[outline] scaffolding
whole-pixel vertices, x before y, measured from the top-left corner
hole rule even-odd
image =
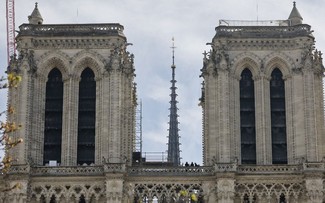
[[[9,66],[10,57],[12,57],[14,56],[16,51],[15,38],[15,5],[14,0],[6,0],[6,22],[7,40],[7,61]]]
[[[136,131],[135,135],[134,150],[132,151],[136,152],[140,152],[138,153],[142,154],[142,102],[141,100],[137,106],[136,113]]]

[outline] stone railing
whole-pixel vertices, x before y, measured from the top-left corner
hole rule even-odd
[[[242,174],[277,174],[282,173],[286,174],[291,173],[297,173],[301,172],[301,165],[259,165],[255,166],[240,165],[238,168],[237,173]]]
[[[236,172],[238,167],[237,163],[217,163],[219,164],[215,164],[215,171],[218,172]]]
[[[37,167],[32,167],[31,172],[32,176],[72,176],[76,175],[77,176],[83,176],[83,175],[87,176],[98,175],[103,175],[104,173],[103,166],[63,166],[53,167],[43,166],[39,166]]]
[[[117,163],[108,163],[110,164],[105,164],[104,167],[104,172],[107,173],[122,173],[126,172],[126,166],[125,164]]]
[[[8,173],[9,175],[20,174],[29,174],[32,176],[101,176],[107,173],[119,173],[124,174],[126,173],[130,176],[207,176],[213,176],[218,173],[230,172],[240,174],[294,174],[312,171],[325,172],[325,163],[321,162],[317,162],[313,163],[305,163],[294,165],[239,165],[236,163],[220,163],[213,166],[183,167],[185,166],[174,167],[170,166],[138,166],[128,167],[122,163],[105,163],[104,165],[86,166],[34,166],[32,167],[28,165],[12,165]]]
[[[90,36],[103,35],[124,36],[123,32],[124,28],[122,25],[118,24],[53,24],[43,25],[23,24],[19,27],[20,29],[18,37],[21,36],[27,35],[46,36],[85,36],[92,35]]]
[[[31,169],[30,166],[31,165],[25,164],[21,165],[14,165],[10,166],[10,168],[8,172],[8,174],[29,174]]]
[[[277,37],[288,37],[303,36],[307,36],[311,34],[312,33],[310,25],[302,24],[301,25],[291,26],[220,26],[216,28],[216,37],[239,37],[243,38],[248,37],[268,38]]]
[[[128,174],[131,176],[210,176],[214,175],[214,168],[212,167],[130,167],[128,170]]]

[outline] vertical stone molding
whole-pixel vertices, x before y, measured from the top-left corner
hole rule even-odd
[[[230,136],[230,132],[229,113],[230,110],[229,107],[230,100],[229,99],[230,94],[229,83],[230,83],[229,78],[229,72],[226,70],[221,70],[223,71],[219,71],[218,80],[218,97],[216,103],[219,107],[218,115],[219,119],[217,121],[219,126],[219,130],[217,134],[219,140],[218,145],[219,155],[217,158],[218,162],[224,163],[228,163],[231,162]]]
[[[314,93],[315,91],[314,86],[315,88],[314,79],[314,75],[307,67],[303,72],[304,94],[304,106],[305,130],[306,141],[307,151],[307,161],[312,162],[319,161],[318,159],[320,158],[318,152],[317,140],[317,136],[315,118],[316,113],[315,104],[315,97]]]
[[[263,73],[259,73],[261,74],[255,77],[254,76],[255,96],[255,107],[256,113],[255,111],[256,123],[256,152],[257,164],[259,165],[272,164],[271,138],[270,117],[271,117],[270,112],[270,95],[269,78]]]
[[[107,176],[106,179],[106,193],[107,203],[118,203],[122,202],[123,194],[123,181],[122,177]]]
[[[47,78],[44,76],[39,74],[31,76],[34,77],[33,82],[33,91],[37,92],[39,94],[35,94],[33,98],[31,113],[32,117],[32,125],[31,134],[29,138],[31,143],[33,143],[33,148],[32,146],[33,151],[31,151],[33,164],[39,165],[43,165],[43,159],[44,137],[44,131],[45,109],[45,100],[46,84]]]
[[[234,202],[235,190],[235,180],[231,178],[221,178],[217,180],[217,193],[218,203],[232,203]]]
[[[76,165],[77,161],[77,144],[78,122],[78,108],[79,86],[80,76],[75,75],[71,75],[66,79],[64,80],[63,101],[63,112],[62,141],[62,153],[61,157],[62,161],[62,165],[70,166],[72,165]]]
[[[309,177],[308,179],[307,177],[305,181],[306,185],[306,189],[308,200],[307,202],[310,203],[322,203],[323,201],[323,197],[324,193],[323,188],[323,180],[322,178],[314,177]]]

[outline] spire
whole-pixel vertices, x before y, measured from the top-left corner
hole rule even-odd
[[[293,8],[289,16],[288,20],[292,21],[291,22],[291,25],[295,25],[302,24],[302,21],[303,19],[300,14],[297,8],[296,7],[296,3],[294,0],[293,4]]]
[[[36,1],[35,6],[35,7],[31,15],[29,16],[28,17],[29,23],[32,24],[43,24],[43,19],[38,9],[38,4]]]
[[[179,133],[178,122],[178,118],[177,109],[178,111],[176,98],[177,96],[176,91],[177,87],[175,85],[177,81],[175,79],[175,68],[176,68],[174,59],[175,61],[174,52],[175,54],[174,37],[172,40],[172,66],[171,64],[172,72],[172,78],[171,83],[172,85],[170,89],[171,89],[171,95],[170,93],[171,98],[170,105],[170,113],[169,118],[170,116],[169,126],[168,147],[168,158],[167,156],[168,162],[169,162],[173,164],[173,166],[179,166],[180,164],[180,153],[179,144],[180,146],[179,140],[179,136],[178,131]]]

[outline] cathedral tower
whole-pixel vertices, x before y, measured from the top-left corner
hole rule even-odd
[[[206,166],[216,163],[230,163],[236,161],[240,164],[268,165],[273,164],[296,164],[302,161],[313,162],[322,160],[325,154],[323,91],[323,85],[322,81],[324,68],[322,61],[322,54],[314,48],[315,40],[310,26],[302,23],[302,19],[294,2],[294,6],[288,20],[280,21],[251,22],[241,21],[231,21],[221,20],[211,44],[212,48],[207,57],[205,54],[202,74],[204,85],[202,103],[203,108],[204,150],[204,162]]]
[[[133,87],[134,72],[133,61],[133,55],[126,51],[127,41],[123,31],[123,25],[116,24],[43,24],[43,19],[36,5],[34,11],[29,17],[29,24],[24,24],[19,27],[19,34],[17,38],[17,46],[20,54],[15,67],[10,67],[9,71],[15,71],[22,76],[22,82],[18,89],[9,93],[9,102],[17,110],[16,119],[23,127],[16,136],[25,139],[25,144],[17,146],[12,153],[17,160],[17,164],[73,166],[80,165],[95,165],[107,162],[122,163],[126,162],[130,164],[132,155],[135,123],[135,97]]]

